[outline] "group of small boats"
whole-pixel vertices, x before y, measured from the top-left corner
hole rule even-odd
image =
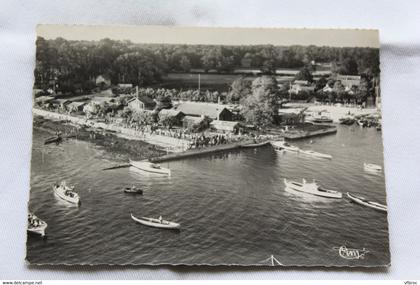
[[[290,144],[283,140],[279,140],[281,141],[275,141],[271,142],[271,143],[273,147],[276,151],[284,151],[293,152],[310,156],[320,158],[328,159],[332,159],[332,155],[316,152],[312,150],[304,150]]]
[[[46,222],[41,219],[34,214],[30,212],[29,211],[28,218],[28,225],[27,229],[28,233],[37,234],[43,236],[45,236],[45,231],[47,227],[48,226]]]

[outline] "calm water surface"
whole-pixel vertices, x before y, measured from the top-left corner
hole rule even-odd
[[[363,170],[363,161],[383,165],[381,133],[373,129],[339,126],[338,134],[292,143],[302,148],[332,154],[333,160],[318,159],[291,153],[277,153],[269,146],[165,163],[172,171],[172,177],[153,175],[127,168],[105,171],[100,170],[110,165],[127,161],[128,157],[112,154],[90,143],[72,140],[59,145],[43,146],[43,140],[50,135],[39,131],[34,131],[32,155],[30,209],[48,223],[46,239],[28,236],[27,258],[31,263],[52,264],[214,264],[270,265],[267,259],[273,254],[283,265],[384,265],[390,262],[386,214],[348,202],[346,199],[336,200],[285,191],[282,178],[316,180],[326,188],[358,194],[385,204],[386,200],[384,176],[366,174]],[[75,186],[81,197],[81,207],[72,206],[54,196],[51,185],[63,179]],[[179,232],[156,229],[140,225],[131,220],[130,213],[139,216],[159,217],[181,223],[183,229]],[[337,247],[343,246],[369,250],[364,259],[349,260],[339,257]],[[123,193],[121,188],[133,184],[144,189],[144,196],[135,196]]]

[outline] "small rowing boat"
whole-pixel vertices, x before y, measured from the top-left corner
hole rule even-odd
[[[317,117],[312,120],[312,122],[317,123],[332,123],[333,121],[332,119],[326,116],[319,116],[321,117]]]
[[[28,216],[28,225],[27,229],[28,233],[32,233],[37,234],[43,236],[45,236],[45,231],[47,227],[48,226],[46,222],[39,218],[34,214],[33,213],[29,213]]]
[[[161,216],[158,219],[145,217],[138,218],[132,215],[131,213],[131,218],[135,221],[139,223],[147,226],[165,229],[180,229],[180,224],[178,223],[172,222],[165,220],[163,220]]]
[[[386,212],[387,212],[387,206],[376,202],[369,201],[363,197],[354,195],[347,192],[346,194],[349,199],[354,202],[374,209],[379,211]]]
[[[328,154],[325,154],[317,152],[310,150],[300,150],[299,153],[300,153],[311,156],[317,157],[319,158],[332,159],[332,156]]]
[[[133,186],[131,187],[125,187],[123,190],[125,193],[138,194],[142,195],[143,194],[143,190],[139,188]]]
[[[342,198],[342,193],[337,191],[325,189],[320,186],[316,183],[315,182],[311,183],[307,183],[305,179],[303,179],[302,183],[297,182],[293,181],[289,181],[286,179],[284,179],[284,183],[287,189],[288,188],[297,191],[306,193],[318,196],[329,198],[335,198],[339,199]]]
[[[62,141],[62,137],[60,136],[55,136],[53,137],[47,138],[44,142],[45,145],[53,143],[60,143]]]
[[[53,185],[53,189],[55,194],[60,198],[70,203],[76,204],[80,204],[80,196],[74,190],[74,186],[67,186],[65,181],[62,181],[60,185],[57,184]]]
[[[279,151],[283,151],[295,152],[299,152],[300,149],[298,147],[291,145],[288,143],[282,140],[280,141],[275,141],[271,142],[271,143],[275,150]]]
[[[364,163],[363,166],[364,166],[364,170],[368,172],[378,173],[382,171],[382,167],[379,165],[368,163]]]
[[[134,161],[130,160],[130,165],[141,170],[152,173],[169,175],[170,177],[171,173],[171,170],[167,168],[162,167],[158,164],[143,160],[144,161]]]

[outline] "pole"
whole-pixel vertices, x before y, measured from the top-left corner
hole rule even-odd
[[[201,75],[199,72],[198,77],[198,90],[200,94],[200,90],[201,88],[200,89],[201,81]]]

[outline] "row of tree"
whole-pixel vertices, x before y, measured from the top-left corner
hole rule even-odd
[[[39,36],[37,40],[35,79],[35,87],[43,89],[51,88],[63,92],[86,92],[94,89],[96,76],[103,75],[108,76],[113,84],[122,83],[130,83],[140,86],[148,86],[160,82],[163,76],[169,72],[189,72],[193,69],[199,69],[205,72],[212,70],[216,72],[231,72],[236,68],[242,67],[259,69],[267,74],[273,74],[277,68],[299,68],[307,66],[313,69],[318,67],[312,61],[332,63],[332,70],[344,74],[354,74],[369,73],[376,76],[379,72],[379,49],[365,48],[345,48],[306,46],[291,46],[287,47],[266,45],[260,46],[222,46],[198,45],[137,44],[127,41],[116,41],[108,39],[97,41],[69,41],[62,38],[47,40]]]

